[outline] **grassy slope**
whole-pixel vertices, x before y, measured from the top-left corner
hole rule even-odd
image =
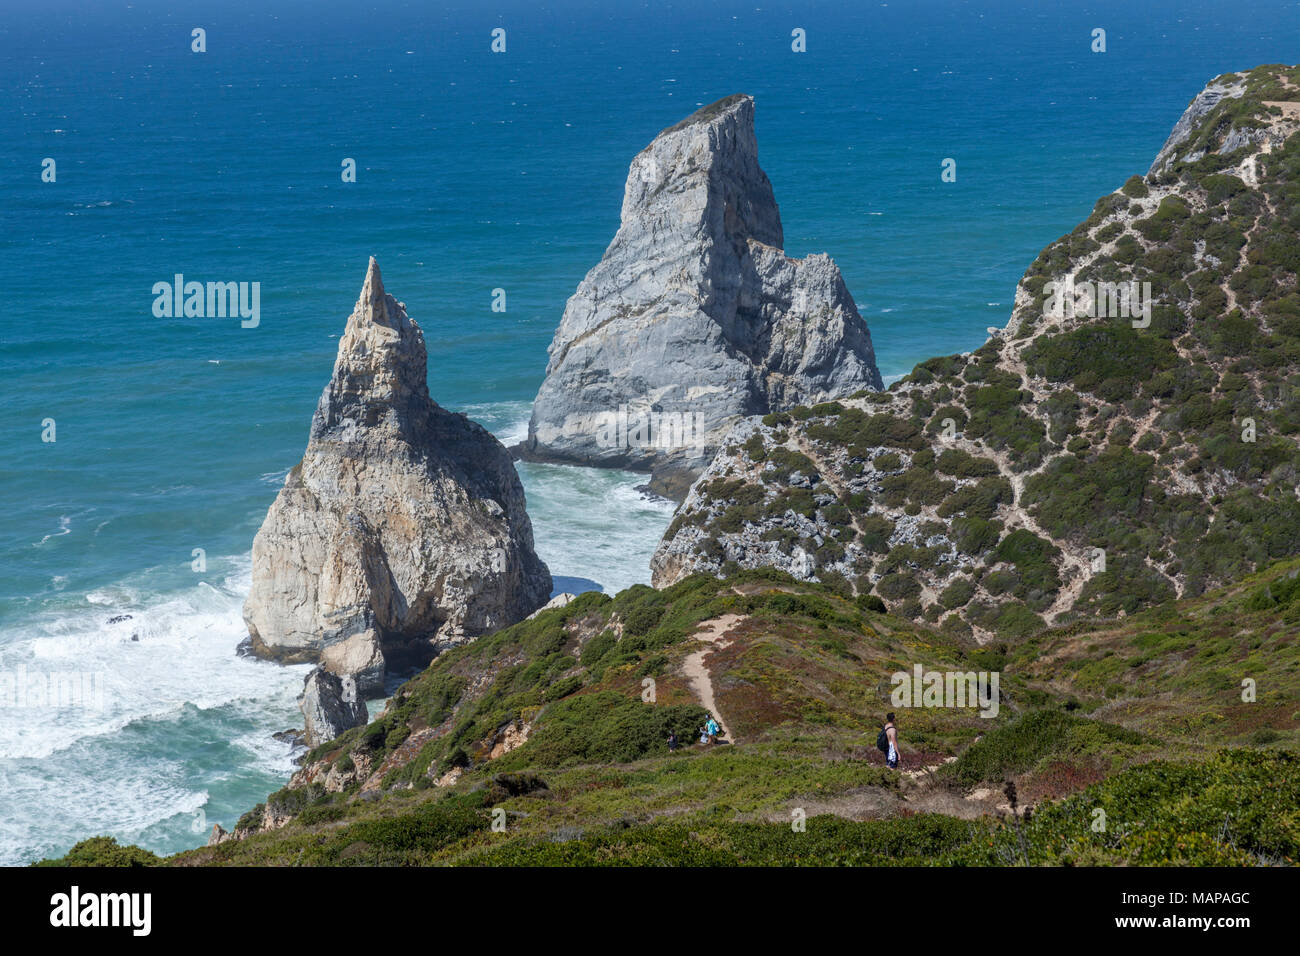
[[[306,772],[267,801],[281,827],[162,860],[173,865],[324,865],[572,863],[882,863],[1153,862],[1240,863],[1294,859],[1300,851],[1300,744],[1297,563],[1278,566],[1228,589],[1111,623],[1074,624],[1019,643],[987,647],[858,607],[826,587],[754,573],[724,582],[697,575],[662,593],[638,586],[611,599],[593,595],[445,655],[400,690],[385,716],[315,751]],[[907,766],[939,765],[937,772],[911,776],[885,769],[872,744],[880,713],[889,707],[889,675],[917,663],[934,670],[1001,670],[1003,701],[997,719],[982,719],[974,710],[900,709]],[[731,646],[709,657],[718,700],[741,744],[668,753],[664,738],[670,725],[688,742],[702,715],[677,673],[698,623],[726,612],[745,616]],[[969,803],[972,790],[999,791],[1009,779],[1035,811],[1018,833],[1007,813],[981,816],[998,802]],[[84,845],[62,862],[149,862],[149,855],[100,842]],[[493,747],[518,727],[528,727],[527,742],[492,759]],[[1257,680],[1259,702],[1240,703],[1242,677]],[[642,702],[643,678],[656,680],[657,703]],[[1106,833],[1090,829],[1098,806],[1109,816]],[[460,778],[440,788],[433,782],[463,762]],[[809,817],[806,833],[791,830],[795,808]],[[491,831],[494,808],[504,811],[505,832]],[[331,773],[340,792],[324,790]],[[1226,757],[1216,747],[1240,745]]]

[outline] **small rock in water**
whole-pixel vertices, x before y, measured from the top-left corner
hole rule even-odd
[[[272,734],[273,739],[294,746],[306,746],[306,742],[305,731],[298,729],[287,729]]]
[[[120,614],[122,615],[117,615],[111,618],[106,622],[109,624],[114,624],[133,619],[133,615],[129,614]]]

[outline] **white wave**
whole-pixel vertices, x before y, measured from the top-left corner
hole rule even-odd
[[[457,409],[489,430],[503,444],[507,446],[518,443],[527,437],[527,428],[531,413],[531,403],[524,401],[513,401],[509,402],[483,403],[466,405]]]
[[[71,533],[71,524],[72,520],[70,516],[60,516],[59,521],[59,530],[46,535],[38,542],[34,542],[34,546],[39,547],[43,545],[52,538],[66,535]]]
[[[648,481],[648,475],[575,466],[522,463],[519,470],[527,496],[536,549],[555,577],[575,577],[597,582],[606,592],[613,593],[637,583],[650,583],[649,561],[676,507],[671,501],[645,494],[637,489]]]
[[[142,597],[129,585],[100,589],[85,595],[88,606],[59,609],[27,621],[16,631],[0,634],[0,674],[11,675],[3,686],[7,698],[0,701],[0,758],[46,758],[88,738],[113,733],[137,721],[173,716],[187,705],[204,711],[245,700],[293,700],[308,666],[286,667],[236,656],[236,647],[248,635],[242,619],[242,604],[249,585],[249,558],[232,559],[237,570],[218,583],[199,582],[179,593]],[[83,697],[75,707],[27,706],[41,700],[18,689],[18,685],[45,688],[57,679],[74,680]]]
[[[252,768],[260,772],[285,776],[289,776],[299,768],[295,759],[305,749],[301,746],[294,747],[259,730],[241,735],[232,742],[250,755]],[[290,703],[296,707],[296,690]]]
[[[170,758],[156,761],[144,775],[114,762],[110,767],[59,767],[58,780],[50,779],[52,775],[13,770],[0,779],[7,785],[0,795],[0,865],[21,865],[41,857],[59,855],[72,843],[91,834],[111,834],[126,842],[138,842],[149,828],[178,815],[194,819],[209,800],[209,792],[184,785],[184,763]],[[70,799],[51,800],[51,795],[61,793]],[[202,842],[196,833],[193,843]]]

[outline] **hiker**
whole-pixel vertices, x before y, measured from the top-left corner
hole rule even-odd
[[[675,752],[678,748],[678,742],[675,730],[669,732],[670,733],[667,740],[670,752]]]
[[[711,714],[707,718],[704,728],[704,733],[708,743],[713,744],[717,743],[716,739],[720,729],[719,725],[715,720]]]
[[[897,731],[894,721],[896,715],[890,711],[886,716],[886,723],[879,733],[877,739],[877,748],[886,755],[886,764],[890,769],[894,769],[899,765],[900,753],[898,746]]]

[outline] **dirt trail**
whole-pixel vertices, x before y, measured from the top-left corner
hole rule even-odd
[[[688,656],[683,663],[683,673],[687,678],[693,692],[703,707],[711,713],[721,726],[725,734],[725,740],[733,744],[736,740],[716,704],[711,676],[704,662],[705,656],[713,650],[726,647],[731,643],[721,639],[729,630],[744,619],[744,615],[727,614],[701,623],[693,639],[705,642],[706,646]]]
[[[825,813],[852,820],[875,820],[892,818],[903,812],[939,814],[965,820],[974,820],[987,815],[1008,819],[1012,811],[1008,801],[1001,789],[993,787],[981,787],[969,791],[951,786],[936,775],[936,770],[958,758],[949,756],[936,763],[924,764],[915,769],[900,770],[899,787],[893,790],[876,785],[868,785],[827,797],[804,795],[800,800],[800,808],[809,816]],[[788,820],[788,815],[773,814],[767,818],[774,822]],[[1019,806],[1016,815],[1022,815],[1027,807]]]

